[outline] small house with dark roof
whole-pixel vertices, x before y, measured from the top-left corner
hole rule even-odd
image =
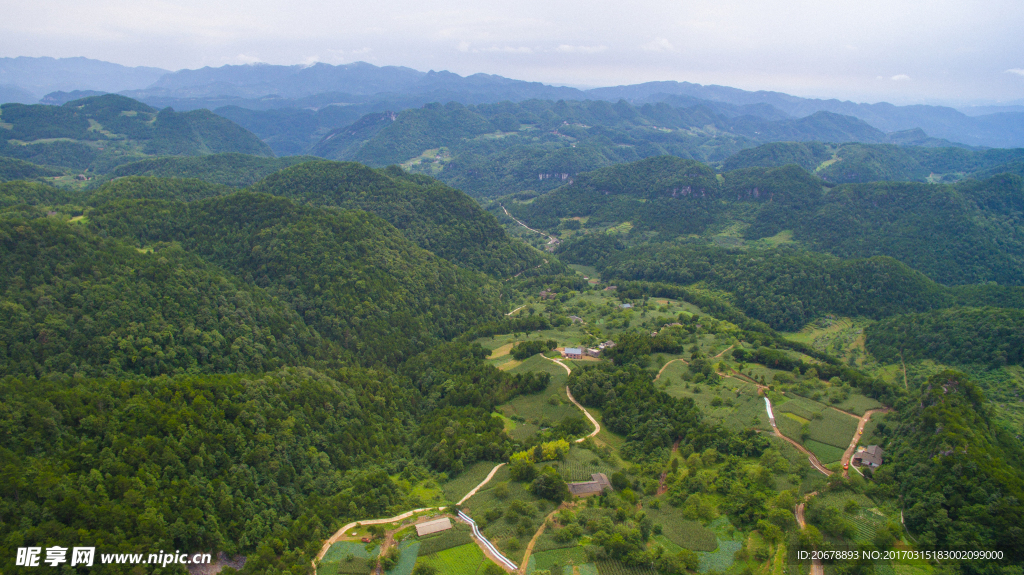
[[[573,496],[582,497],[600,494],[606,490],[611,491],[612,487],[610,482],[605,474],[601,473],[596,473],[591,476],[593,480],[585,482],[575,482],[567,484],[569,491]]]
[[[857,466],[876,468],[880,466],[883,462],[883,449],[876,445],[872,445],[863,450],[854,454],[852,458],[852,463]]]

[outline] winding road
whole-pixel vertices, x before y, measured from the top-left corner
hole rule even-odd
[[[574,398],[568,386],[566,388],[566,393],[568,398],[575,406],[581,410],[589,421],[593,424],[595,429],[588,435],[584,437],[576,439],[574,443],[580,443],[584,441],[588,438],[594,437],[601,431],[601,427],[598,421],[580,404]],[[558,359],[551,358],[546,356],[541,356],[559,365],[565,369],[567,373],[571,375],[571,368]]]
[[[525,223],[511,215],[508,211],[503,205],[499,204],[507,216],[512,219],[520,225],[525,228],[529,230],[544,236],[549,239],[548,246],[551,247],[560,243],[559,239],[555,237],[538,230],[529,227]]]
[[[861,437],[866,424],[874,413],[893,411],[889,408],[883,408],[881,409],[875,409],[866,411],[859,419],[858,427],[852,439],[850,444],[844,453],[841,462],[844,466],[843,477],[849,477],[848,471],[847,467]]]

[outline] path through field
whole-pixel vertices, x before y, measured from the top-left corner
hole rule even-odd
[[[795,512],[796,519],[801,529],[806,529],[806,524],[804,514],[805,501],[796,505]],[[824,573],[822,564],[820,559],[812,559],[811,567],[809,573],[811,575],[823,575]],[[817,494],[817,492],[811,492],[805,496],[805,500],[809,499]]]
[[[576,439],[575,442],[579,443],[583,442],[586,438],[594,437],[601,431],[601,427],[597,420],[580,404],[574,398],[568,386],[567,385],[566,392],[568,397],[571,402],[579,408],[590,421],[594,425],[595,429],[591,433],[585,437]]]
[[[551,520],[561,507],[559,506],[549,514],[541,524],[537,531],[531,539],[527,546],[518,571],[519,575],[525,575],[531,554],[537,540],[544,532],[547,522]]]
[[[480,489],[490,481],[498,470],[500,468],[506,464],[504,463],[500,463],[493,468],[482,482],[475,487],[461,499],[457,502],[458,506],[462,504],[478,492],[479,488]]]
[[[824,467],[815,455],[799,443],[783,434],[775,424],[774,419],[771,415],[770,401],[766,396],[766,412],[769,413],[769,418],[774,432],[776,436],[785,440],[794,446],[801,452],[808,456],[809,461],[815,469],[827,476],[831,476],[833,472]]]
[[[860,418],[857,429],[852,439],[850,444],[844,453],[841,462],[844,466],[843,477],[849,477],[847,467],[853,454],[857,444],[861,437],[866,424],[874,413],[891,411],[890,408],[867,410]]]
[[[549,249],[561,242],[559,239],[540,231],[529,227],[525,223],[511,215],[505,207],[502,204],[501,207],[507,216],[512,219],[520,225],[525,228],[529,230],[544,236],[549,239],[548,243]]]

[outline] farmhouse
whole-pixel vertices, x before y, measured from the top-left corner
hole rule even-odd
[[[866,466],[872,468],[878,468],[883,462],[883,449],[876,445],[872,445],[862,451],[858,451],[852,458],[852,464],[859,466]]]
[[[624,303],[619,306],[619,307],[623,309],[629,309],[633,308],[633,304],[629,303]]]
[[[416,526],[417,535],[421,537],[447,530],[452,528],[452,524],[450,519],[446,517],[442,517],[442,518],[418,524]]]
[[[578,323],[576,322],[582,323],[584,322],[583,318],[580,317],[575,315],[571,315],[567,318],[571,320],[573,324]]]
[[[600,494],[606,490],[611,491],[612,487],[606,475],[602,473],[596,473],[591,476],[593,480],[585,482],[578,482],[568,483],[568,488],[571,494],[578,497]]]
[[[570,359],[582,359],[583,355],[583,351],[582,348],[574,348],[566,347],[562,353],[563,357]]]
[[[540,298],[543,299],[555,299],[557,296],[557,294],[548,290],[544,290],[539,293]]]
[[[599,358],[602,350],[597,348],[587,348],[586,351],[586,355],[591,357],[598,358]]]

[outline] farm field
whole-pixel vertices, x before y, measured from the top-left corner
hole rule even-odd
[[[840,462],[845,449],[816,441],[812,439],[809,439],[802,444],[817,457],[823,465]]]
[[[429,555],[420,555],[417,559],[416,564],[426,564],[434,567],[439,575],[474,575],[483,572],[484,566],[490,562],[474,542],[448,549]]]
[[[430,555],[451,548],[467,544],[473,542],[471,536],[471,528],[467,525],[456,522],[450,530],[444,531],[438,534],[418,538],[418,550],[421,555]]]
[[[399,544],[398,549],[400,555],[397,563],[392,569],[385,571],[386,575],[411,575],[415,566],[418,556],[418,552],[420,548],[420,542],[407,540]]]
[[[363,574],[368,573],[374,564],[372,560],[376,558],[379,552],[379,547],[374,544],[368,552],[365,544],[357,542],[339,541],[333,545],[324,556],[317,570],[318,574],[331,575]]]
[[[473,464],[458,475],[442,485],[442,490],[447,500],[452,501],[457,501],[465,495],[482,481],[496,464],[496,462],[480,461]]]
[[[711,552],[717,547],[715,533],[697,521],[688,520],[683,518],[681,510],[672,507],[664,503],[660,509],[645,508],[647,513],[654,523],[662,525],[662,534],[671,542],[680,547],[697,551]]]

